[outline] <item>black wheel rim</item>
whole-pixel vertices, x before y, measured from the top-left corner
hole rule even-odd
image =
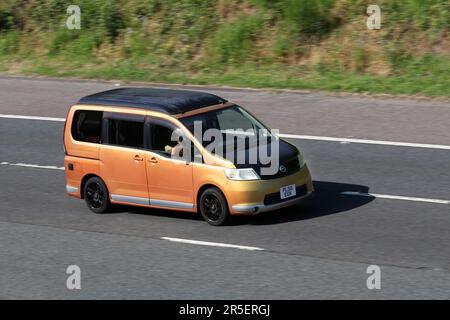
[[[99,183],[92,183],[87,186],[86,191],[86,199],[91,207],[95,209],[98,209],[102,207],[104,203],[105,199],[105,194],[101,187]]]
[[[202,203],[202,208],[203,212],[208,219],[212,221],[216,221],[220,219],[222,215],[223,211],[223,208],[221,203],[217,197],[213,195],[206,195]]]

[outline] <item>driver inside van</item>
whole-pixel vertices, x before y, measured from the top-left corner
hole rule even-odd
[[[178,129],[176,129],[173,133],[171,138],[172,142],[172,145],[166,145],[165,148],[165,152],[170,155],[172,159],[183,159],[183,154],[184,146],[183,142],[184,140],[182,131]]]

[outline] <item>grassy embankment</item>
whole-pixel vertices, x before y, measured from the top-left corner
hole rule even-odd
[[[375,2],[382,8],[382,30],[368,30],[366,26],[367,1],[353,0],[108,0],[103,1],[81,0],[2,0],[0,4],[0,72],[14,74],[39,74],[53,76],[132,80],[177,83],[230,85],[235,86],[308,89],[339,91],[450,96],[450,5],[448,0],[379,0]],[[65,23],[67,16],[66,9],[69,4],[78,4],[82,11],[82,30],[67,30]]]

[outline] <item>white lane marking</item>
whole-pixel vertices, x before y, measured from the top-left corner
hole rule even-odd
[[[264,249],[256,247],[245,246],[229,244],[221,243],[209,242],[193,240],[184,239],[167,237],[163,237],[160,239],[167,240],[173,242],[177,242],[191,244],[206,246],[224,247],[228,248],[232,248],[244,250],[257,251],[263,251]]]
[[[344,195],[357,196],[371,197],[387,199],[400,200],[409,201],[422,202],[440,204],[450,204],[450,201],[448,200],[433,199],[425,198],[410,197],[404,196],[386,195],[382,194],[368,193],[352,192],[348,191],[346,192],[342,192],[340,193]]]
[[[5,165],[22,167],[37,168],[41,169],[58,170],[65,170],[65,168],[64,167],[50,166],[45,166],[33,164],[18,163],[0,162],[0,165]]]
[[[450,200],[446,200],[425,198],[402,196],[390,195],[371,193],[364,193],[358,192],[346,191],[341,193],[342,195],[357,196],[371,197],[387,199],[398,200],[410,201],[431,203],[440,204],[450,204]],[[246,250],[265,250],[260,248],[243,246],[228,244],[201,241],[182,239],[165,237],[161,239],[170,241],[187,243],[200,245],[225,247],[236,248]],[[33,168],[64,171],[66,169],[63,167],[51,166],[47,166],[32,164],[18,163],[0,162],[0,165],[4,165],[13,166]]]
[[[324,136],[299,135],[293,134],[279,134],[279,137],[284,138],[304,140],[326,141],[331,142],[338,142],[342,144],[347,144],[351,143],[364,144],[379,145],[394,146],[405,147],[422,148],[433,149],[450,150],[450,146],[446,145],[431,144],[400,142],[380,140],[359,139],[349,138],[328,137]],[[0,118],[33,120],[65,122],[64,118],[43,117],[29,116],[16,115],[0,114]]]
[[[4,114],[0,114],[0,118],[15,119],[34,120],[46,121],[50,121],[65,122],[65,119],[63,118],[49,117],[29,116],[15,115]]]
[[[401,142],[388,141],[380,140],[356,139],[350,138],[339,138],[335,137],[315,136],[304,135],[286,134],[279,134],[280,138],[285,138],[305,140],[325,141],[334,142],[339,142],[343,144],[350,143],[366,144],[377,145],[396,146],[405,147],[422,148],[433,149],[450,150],[450,146],[446,145],[428,144],[417,143]]]

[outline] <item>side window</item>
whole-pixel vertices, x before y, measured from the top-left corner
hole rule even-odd
[[[73,138],[78,141],[94,143],[101,143],[102,122],[103,112],[97,111],[77,110],[74,115],[72,123],[71,133]]]
[[[150,126],[150,150],[161,154],[170,157],[172,153],[172,149],[179,143],[176,141],[172,141],[172,135],[176,127],[170,124],[160,121],[152,122]]]
[[[144,128],[144,122],[139,122],[131,121],[115,119],[108,119],[108,144],[134,148],[144,148],[144,134],[143,136]]]
[[[199,149],[195,147],[194,143],[183,135],[176,126],[169,122],[161,120],[150,121],[150,148],[149,150],[160,154],[166,157],[191,162],[198,162],[203,163],[203,158]],[[172,137],[173,137],[178,140],[172,142]]]
[[[244,117],[242,113],[238,109],[230,108],[228,109],[221,110],[217,112],[217,119],[221,130],[234,129],[241,129],[245,131],[250,129],[254,129],[252,122],[248,118]]]

